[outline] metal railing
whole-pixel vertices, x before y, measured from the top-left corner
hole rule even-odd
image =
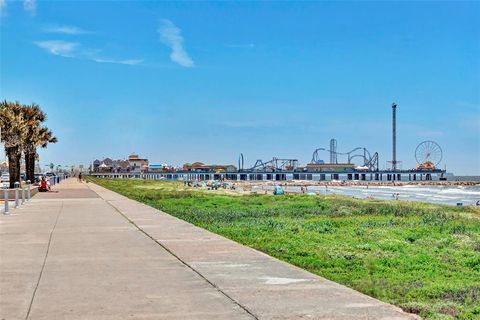
[[[30,180],[26,180],[28,181],[22,183],[20,182],[14,182],[14,189],[3,188],[3,197],[4,205],[3,214],[8,215],[10,214],[10,201],[14,200],[14,208],[17,209],[29,202],[31,198],[31,194],[32,184]],[[55,185],[59,183],[63,180],[63,177],[59,176],[48,177],[47,179],[50,183],[51,186]],[[11,198],[11,195],[14,195],[14,199]]]

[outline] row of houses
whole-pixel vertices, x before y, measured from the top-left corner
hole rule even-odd
[[[226,172],[231,173],[237,171],[237,167],[233,165],[222,165],[214,164],[210,165],[200,162],[186,163],[180,167],[175,167],[164,164],[150,164],[148,159],[142,158],[137,154],[134,153],[129,155],[127,159],[121,159],[115,160],[108,157],[102,160],[97,159],[92,163],[91,170],[92,173],[145,173],[149,172],[154,173],[185,171],[192,172]]]
[[[114,160],[110,158],[106,158],[102,160],[95,160],[92,164],[91,171],[94,173],[143,173],[150,172],[154,173],[183,171],[198,172],[236,172],[237,168],[232,165],[208,165],[201,162],[187,163],[180,167],[175,167],[164,164],[150,164],[148,159],[144,158],[140,158],[138,154],[131,154],[125,159]]]
[[[130,154],[128,159],[124,159],[114,160],[108,157],[102,160],[97,159],[93,162],[91,170],[95,173],[106,173],[110,172],[115,173],[121,173],[130,172],[137,173],[144,172],[148,171],[149,162],[148,159],[140,158],[138,154]]]

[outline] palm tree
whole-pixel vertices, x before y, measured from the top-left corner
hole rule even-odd
[[[27,134],[25,138],[22,142],[22,148],[24,153],[25,161],[26,180],[34,181],[34,165],[36,154],[36,143],[39,137],[40,130],[40,126],[41,122],[45,121],[46,117],[45,113],[41,110],[39,106],[35,104],[33,104],[30,106],[23,105],[23,111],[25,115],[25,119],[27,123]],[[33,160],[33,167],[30,166]]]
[[[30,145],[24,150],[25,154],[26,172],[26,180],[34,181],[35,160],[38,159],[39,156],[36,150],[36,147],[46,148],[49,143],[56,143],[58,140],[53,134],[47,127],[41,127],[38,133],[39,134],[35,136],[35,140],[30,140]]]
[[[31,104],[33,105],[23,107],[27,124],[27,134],[22,144],[22,148],[25,156],[26,180],[34,181],[34,177],[35,161],[38,156],[37,149],[38,146],[45,148],[47,147],[48,143],[55,143],[58,141],[56,137],[54,137],[52,132],[46,127],[42,127],[40,124],[46,120],[46,115],[37,104]]]
[[[10,188],[13,188],[16,181],[20,181],[20,163],[22,148],[22,143],[27,135],[25,116],[22,105],[18,102],[7,102],[6,100],[0,103],[0,116],[1,136],[1,140],[4,144],[5,149],[8,159],[9,164]]]

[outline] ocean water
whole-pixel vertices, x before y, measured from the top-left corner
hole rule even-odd
[[[313,192],[323,194],[339,194],[351,197],[360,198],[372,198],[382,200],[395,200],[398,192],[398,200],[425,202],[439,204],[456,205],[461,202],[464,205],[475,205],[480,199],[480,186],[431,186],[409,185],[403,186],[367,186],[338,186],[325,188],[325,186],[311,186],[307,187],[307,192]],[[300,187],[294,186],[286,186],[285,191],[290,192],[298,193],[301,191]],[[260,190],[273,190],[273,187],[259,187]]]
[[[480,181],[480,176],[450,176],[452,177],[447,177],[447,180],[450,181],[476,181],[474,182]]]

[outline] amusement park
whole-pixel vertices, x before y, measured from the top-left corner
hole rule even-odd
[[[330,139],[328,147],[318,147],[313,151],[310,162],[305,165],[301,165],[298,159],[274,157],[268,160],[257,159],[252,165],[246,165],[243,153],[239,155],[237,165],[207,165],[201,162],[188,163],[179,168],[148,165],[148,161],[137,167],[139,170],[116,172],[108,172],[104,170],[98,170],[92,175],[116,178],[141,178],[149,180],[167,179],[172,180],[207,180],[216,179],[238,181],[275,181],[298,180],[325,181],[343,180],[378,181],[431,181],[446,180],[446,172],[439,167],[443,157],[443,150],[437,142],[429,140],[419,142],[416,147],[414,153],[416,164],[415,168],[403,169],[401,161],[397,160],[397,139],[396,118],[397,106],[394,102],[391,107],[392,113],[392,154],[386,169],[380,169],[379,162],[379,153],[368,149],[364,146],[359,146],[349,150],[341,150],[335,138]],[[98,162],[100,168],[106,164]]]

